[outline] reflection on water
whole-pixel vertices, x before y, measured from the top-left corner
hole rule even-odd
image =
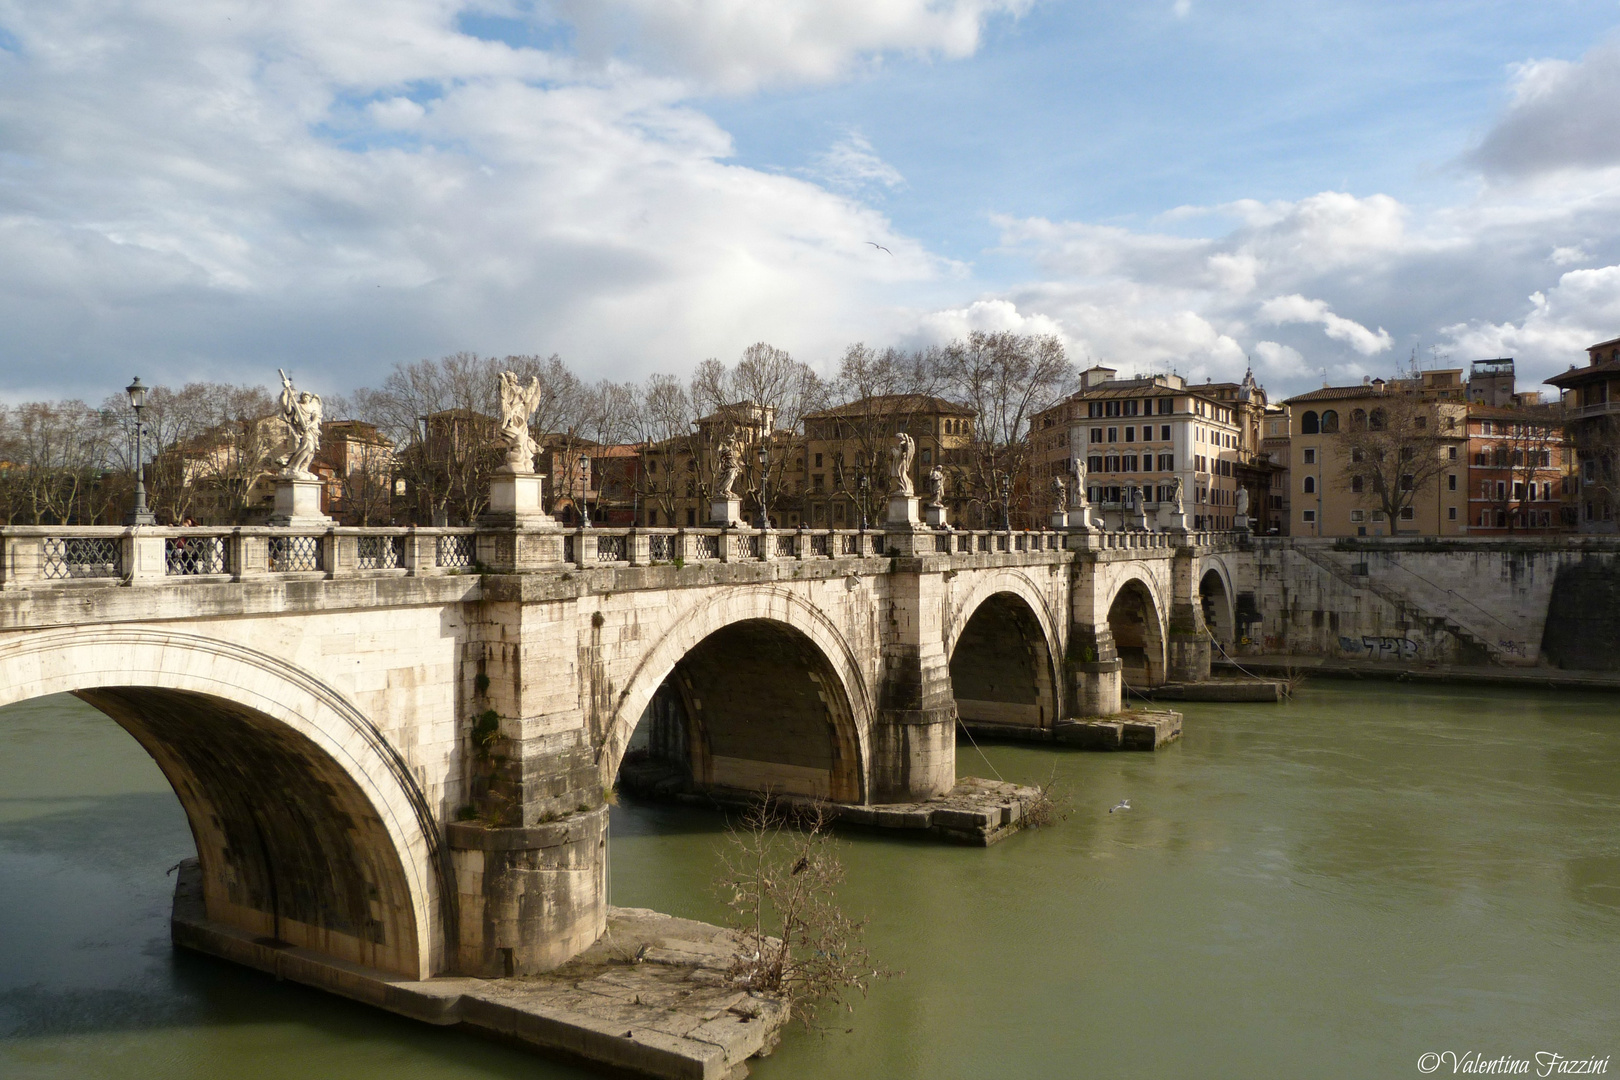
[[[1063,825],[979,851],[908,838],[849,834],[849,906],[872,915],[871,946],[905,977],[880,986],[842,1030],[824,1039],[792,1034],[757,1077],[1357,1077],[1411,1074],[1422,1051],[1473,1048],[1489,1055],[1551,1049],[1573,1056],[1615,1054],[1620,932],[1620,698],[1318,682],[1288,707],[1190,705],[1185,740],[1157,754],[1094,755],[1015,746],[962,747],[960,771],[1042,781],[1055,764],[1074,801]],[[583,1075],[488,1042],[412,1023],[167,947],[168,867],[192,852],[188,828],[172,794],[132,738],[72,698],[0,709],[0,1075],[38,1077],[561,1077]],[[613,810],[612,901],[714,920],[722,910],[709,889],[721,824],[712,813],[628,804]],[[1109,816],[1106,808],[1128,796],[1134,810]]]

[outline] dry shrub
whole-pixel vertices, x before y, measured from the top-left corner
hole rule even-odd
[[[1023,821],[1028,828],[1042,828],[1058,824],[1069,816],[1070,798],[1066,785],[1060,780],[1055,766],[1046,782],[1035,787],[1037,795],[1034,801],[1026,806],[1023,813]]]
[[[721,854],[722,874],[715,889],[733,913],[733,928],[742,935],[746,947],[728,974],[735,986],[781,997],[807,1028],[819,1031],[818,1010],[829,1007],[852,1011],[854,993],[865,997],[872,981],[897,974],[875,963],[861,941],[868,921],[851,917],[841,908],[837,893],[845,873],[824,811],[817,807],[790,816],[768,798],[747,810],[740,822],[730,824]]]

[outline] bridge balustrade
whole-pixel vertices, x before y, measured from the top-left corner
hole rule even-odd
[[[186,579],[238,579],[262,576],[346,576],[354,573],[419,575],[460,571],[475,568],[475,529],[335,528],[318,533],[259,527],[12,526],[0,529],[0,588],[71,584],[110,585],[139,580]]]

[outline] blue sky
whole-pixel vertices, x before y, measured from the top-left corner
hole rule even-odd
[[[1250,363],[1275,394],[1392,371],[1416,350],[1432,364],[1514,354],[1526,386],[1580,358],[1580,346],[1620,332],[1620,3],[1064,3],[1036,0],[552,0],[293,0],[270,7],[239,0],[132,0],[113,9],[84,0],[0,0],[0,401],[66,393],[97,399],[139,369],[149,382],[205,378],[262,381],[288,366],[330,394],[379,381],[394,363],[451,351],[560,353],[587,376],[635,380],[769,340],[826,369],[851,340],[915,346],[981,328],[1058,333],[1078,360],[1231,379]]]

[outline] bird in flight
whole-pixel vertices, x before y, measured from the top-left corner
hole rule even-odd
[[[1126,799],[1121,801],[1109,810],[1110,815],[1117,811],[1129,811],[1131,808],[1130,800]]]
[[[866,243],[883,252],[888,253],[892,256],[892,251],[882,245],[872,241],[866,241]]]

